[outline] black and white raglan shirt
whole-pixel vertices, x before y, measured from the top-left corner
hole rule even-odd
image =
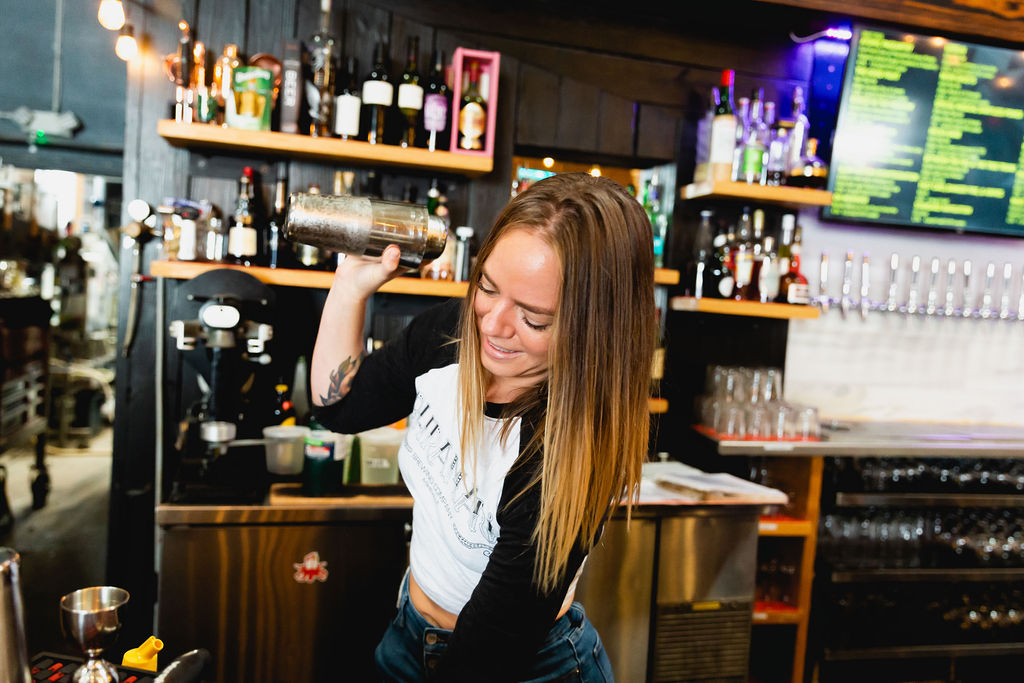
[[[577,541],[561,584],[550,593],[539,593],[532,582],[536,548],[531,539],[540,508],[540,485],[527,488],[541,464],[541,453],[519,458],[542,416],[501,418],[503,404],[486,404],[484,442],[478,453],[475,480],[471,463],[463,467],[459,436],[456,338],[460,301],[452,300],[433,307],[415,318],[401,335],[366,357],[352,381],[351,390],[341,401],[315,410],[320,423],[340,433],[354,433],[408,418],[406,437],[399,451],[400,472],[414,500],[410,566],[418,585],[437,605],[459,617],[437,672],[444,681],[514,680],[526,671],[572,590],[585,557],[584,545]],[[516,420],[504,447],[497,438],[504,418]]]

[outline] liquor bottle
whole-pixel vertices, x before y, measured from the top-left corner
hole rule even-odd
[[[745,127],[743,145],[741,155],[739,180],[753,184],[761,184],[767,150],[767,130],[763,118],[763,89],[759,89],[755,92],[751,103],[750,120],[749,125]]]
[[[450,216],[446,197],[440,190],[436,179],[434,179],[428,192],[426,205],[429,214],[441,217],[444,221],[449,233],[442,254],[435,259],[423,265],[420,270],[421,276],[426,279],[451,281],[455,279],[455,274],[456,238],[452,235],[450,225]]]
[[[743,156],[744,142],[750,123],[750,98],[742,97],[737,100],[736,115],[737,124],[736,131],[736,135],[733,147],[733,158],[731,180],[738,181],[741,177],[741,173]]]
[[[401,147],[412,147],[415,142],[418,118],[424,104],[424,90],[420,83],[420,78],[417,64],[418,60],[419,40],[418,36],[409,36],[408,41],[408,48],[407,59],[398,90],[398,107],[405,119],[405,124],[400,143]]]
[[[791,258],[791,246],[793,241],[795,222],[795,216],[792,214],[783,214],[781,221],[781,242],[777,252],[780,276],[788,272]]]
[[[779,293],[780,283],[782,273],[779,267],[779,258],[775,248],[775,238],[769,235],[764,237],[762,252],[762,259],[758,277],[758,302],[767,303],[775,301]]]
[[[716,238],[714,243],[722,264],[723,274],[719,281],[719,292],[723,298],[731,298],[735,287],[735,260],[737,249],[735,229],[734,225],[730,224],[724,230],[723,239]]]
[[[792,130],[789,136],[786,167],[788,175],[789,170],[797,167],[805,151],[810,125],[806,113],[806,104],[803,87],[797,86],[793,92],[792,117]]]
[[[357,83],[358,61],[355,57],[349,57],[346,62],[346,72],[338,81],[339,86],[335,99],[335,110],[334,133],[343,140],[358,139],[360,126],[360,115],[362,103],[360,96],[360,89]]]
[[[224,114],[226,110],[226,99],[233,96],[232,83],[234,70],[242,65],[238,55],[238,46],[234,44],[225,44],[222,55],[215,62],[210,94],[216,102],[217,108],[216,121],[225,127]]]
[[[288,173],[288,163],[282,161],[277,164],[277,174],[273,209],[273,213],[267,225],[267,233],[265,241],[266,253],[263,260],[269,268],[286,267],[284,255],[289,252],[283,243],[285,239],[283,234],[286,212]]]
[[[818,140],[814,138],[808,138],[804,152],[797,166],[790,169],[789,184],[794,186],[818,189],[824,188],[827,183],[828,167],[817,155]]]
[[[780,124],[774,121],[774,114],[775,110],[774,103],[769,102],[770,110],[766,109],[766,122],[769,127],[769,139],[764,176],[766,185],[775,186],[785,184],[789,168],[788,163],[789,141],[790,128]]]
[[[392,106],[394,94],[393,84],[389,80],[389,62],[386,45],[382,42],[377,42],[374,53],[374,63],[371,71],[363,83],[362,90],[362,99],[367,130],[366,137],[367,141],[373,144],[383,143],[388,109]]]
[[[726,264],[728,249],[727,227],[720,226],[712,241],[712,253],[709,267],[705,269],[704,277],[705,283],[703,295],[715,298],[727,298],[731,296],[733,285],[733,276]]]
[[[309,132],[311,136],[330,137],[333,118],[335,63],[336,54],[335,40],[330,31],[331,0],[321,0],[320,26],[318,31],[310,38],[309,55],[310,80],[307,84],[306,90],[311,120]]]
[[[713,244],[712,225],[713,211],[705,209],[700,212],[700,220],[695,237],[687,282],[690,288],[690,293],[696,298],[701,298],[707,295],[714,296],[710,293],[715,290],[718,282],[712,282],[712,271],[714,267],[715,250]]]
[[[780,277],[779,292],[776,300],[781,303],[798,304],[810,304],[811,300],[807,280],[800,271],[799,229],[794,229],[789,270]],[[787,225],[793,226],[795,219],[791,214],[785,214],[783,218],[783,232],[787,230]]]
[[[236,202],[232,225],[228,233],[228,253],[230,261],[246,266],[255,265],[258,252],[258,233],[254,224],[255,220],[255,194],[253,171],[252,167],[246,166],[243,171],[239,186],[239,194]]]
[[[730,179],[732,168],[734,147],[736,142],[737,120],[733,110],[733,85],[734,71],[725,69],[721,75],[721,81],[715,92],[715,100],[711,125],[708,157],[710,180],[717,181]]]
[[[731,298],[735,300],[746,300],[750,291],[754,259],[754,248],[752,236],[752,226],[751,211],[749,207],[744,207],[736,234],[736,242],[733,259],[733,269],[735,280]]]
[[[653,233],[653,241],[654,263],[656,268],[664,267],[664,250],[668,227],[668,217],[662,207],[661,187],[656,173],[645,185],[643,205],[650,221]]]
[[[426,146],[429,151],[435,151],[436,149],[447,150],[450,145],[449,115],[451,94],[444,75],[444,53],[436,50],[432,53],[431,64],[431,71],[426,82],[423,112],[423,127],[426,134]]]
[[[746,299],[752,301],[759,301],[761,297],[760,289],[761,275],[761,269],[764,263],[765,254],[764,241],[764,227],[765,215],[763,209],[755,209],[752,215],[752,225],[751,252],[752,256],[750,282],[746,292]]]
[[[479,63],[474,60],[469,63],[468,71],[469,75],[468,86],[461,96],[459,118],[459,148],[467,150],[483,150],[487,121],[486,103],[479,90],[479,78],[480,70]]]

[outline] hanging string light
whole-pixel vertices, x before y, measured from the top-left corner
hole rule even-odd
[[[119,30],[125,25],[126,17],[124,7],[121,0],[102,0],[100,4],[97,17],[99,22],[104,28],[114,31]]]
[[[138,53],[138,46],[133,33],[133,29],[130,24],[126,24],[122,29],[117,39],[115,46],[115,52],[118,57],[124,61],[128,62],[135,58]]]

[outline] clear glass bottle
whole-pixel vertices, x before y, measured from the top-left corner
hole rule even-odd
[[[803,88],[797,85],[793,92],[792,117],[792,130],[789,136],[786,165],[787,175],[794,168],[798,167],[805,150],[810,126],[806,111],[806,102]]]
[[[329,137],[332,133],[334,98],[335,63],[336,55],[335,39],[330,31],[331,0],[321,0],[320,22],[319,29],[310,39],[309,52],[311,81],[306,89],[311,117],[309,135]]]
[[[226,109],[226,99],[233,96],[233,89],[232,82],[234,70],[242,65],[238,55],[238,46],[234,44],[225,44],[222,54],[215,63],[210,95],[216,101],[217,109],[216,120],[219,124],[224,125],[224,113]]]
[[[753,184],[760,184],[762,180],[767,152],[768,130],[763,118],[763,89],[759,89],[755,92],[751,103],[750,122],[745,128],[741,155],[739,180]]]
[[[736,115],[736,135],[733,147],[733,160],[731,180],[736,181],[740,180],[742,168],[744,141],[751,123],[750,114],[750,98],[742,97],[737,100]]]
[[[739,300],[746,300],[751,287],[754,259],[754,250],[751,211],[750,207],[745,207],[740,217],[736,235],[733,259],[733,271],[735,280],[731,299]]]

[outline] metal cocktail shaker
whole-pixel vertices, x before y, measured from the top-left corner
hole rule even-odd
[[[429,215],[425,206],[360,197],[299,193],[292,193],[284,227],[284,235],[292,241],[353,255],[380,256],[388,245],[395,244],[401,249],[400,265],[415,269],[424,261],[435,259],[442,253],[448,234],[444,221],[438,216]]]
[[[24,624],[24,608],[20,584],[20,556],[14,549],[4,547],[0,549],[0,680],[21,683],[31,683],[32,679],[30,671]]]

